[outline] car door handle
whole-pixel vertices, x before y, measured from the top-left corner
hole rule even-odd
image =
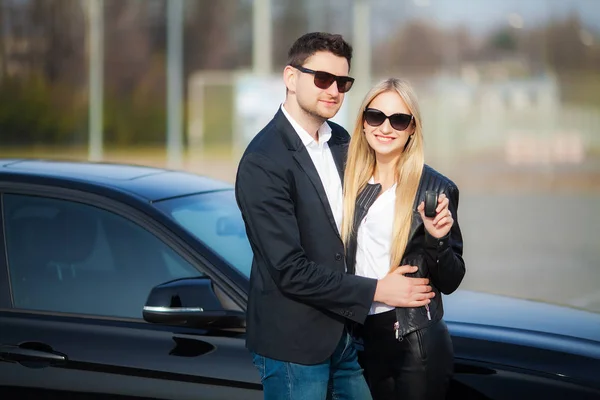
[[[38,364],[53,365],[63,363],[67,361],[66,355],[54,351],[48,346],[42,345],[43,347],[47,347],[48,349],[41,350],[29,347],[26,343],[25,345],[16,346],[12,345],[0,345],[0,359],[24,364],[29,364],[34,363]]]

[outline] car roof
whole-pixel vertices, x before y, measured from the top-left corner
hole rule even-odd
[[[80,187],[129,192],[148,201],[154,201],[198,193],[202,193],[220,190],[233,189],[231,184],[192,173],[153,167],[117,163],[49,160],[35,159],[0,159],[0,180],[10,178],[11,181],[45,184],[56,186],[73,187],[73,183]]]

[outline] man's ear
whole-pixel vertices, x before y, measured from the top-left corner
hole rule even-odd
[[[284,69],[283,73],[283,77],[284,83],[288,91],[295,93],[296,91],[296,82],[298,74],[296,69],[288,65]]]

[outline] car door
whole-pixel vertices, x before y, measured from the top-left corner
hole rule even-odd
[[[95,197],[73,199],[68,196],[52,197],[22,193],[3,193],[2,210],[8,279],[12,303],[9,309],[1,302],[7,295],[7,288],[0,280],[0,327],[0,398],[83,398],[87,399],[144,398],[173,399],[243,399],[262,398],[260,382],[244,344],[243,333],[211,331],[155,325],[142,321],[142,309],[151,287],[169,280],[203,275],[201,268],[193,256],[174,249],[169,240],[131,216],[137,215],[134,209],[126,209]]]
[[[450,328],[453,333],[453,342],[455,357],[454,375],[448,391],[447,400],[469,399],[476,400],[548,399],[563,399],[594,400],[600,398],[598,347],[597,343],[574,338],[546,335],[542,332],[532,333],[490,326],[462,326],[450,323]],[[560,343],[563,349],[577,349],[575,353],[544,348],[552,341]],[[510,336],[520,338],[521,342],[506,340]],[[535,346],[536,341],[542,346]]]

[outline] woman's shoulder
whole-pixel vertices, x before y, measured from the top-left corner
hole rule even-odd
[[[446,192],[449,190],[458,190],[458,188],[454,181],[445,175],[436,170],[432,167],[426,164],[425,163],[423,170],[421,178],[421,182],[419,192],[423,193],[427,190],[434,190],[440,193]]]
[[[434,191],[439,194],[444,193],[451,199],[457,201],[459,194],[457,185],[449,178],[425,163],[422,173],[418,190],[416,194],[414,204],[413,204],[415,211],[419,203],[425,200],[425,195],[426,191]]]

